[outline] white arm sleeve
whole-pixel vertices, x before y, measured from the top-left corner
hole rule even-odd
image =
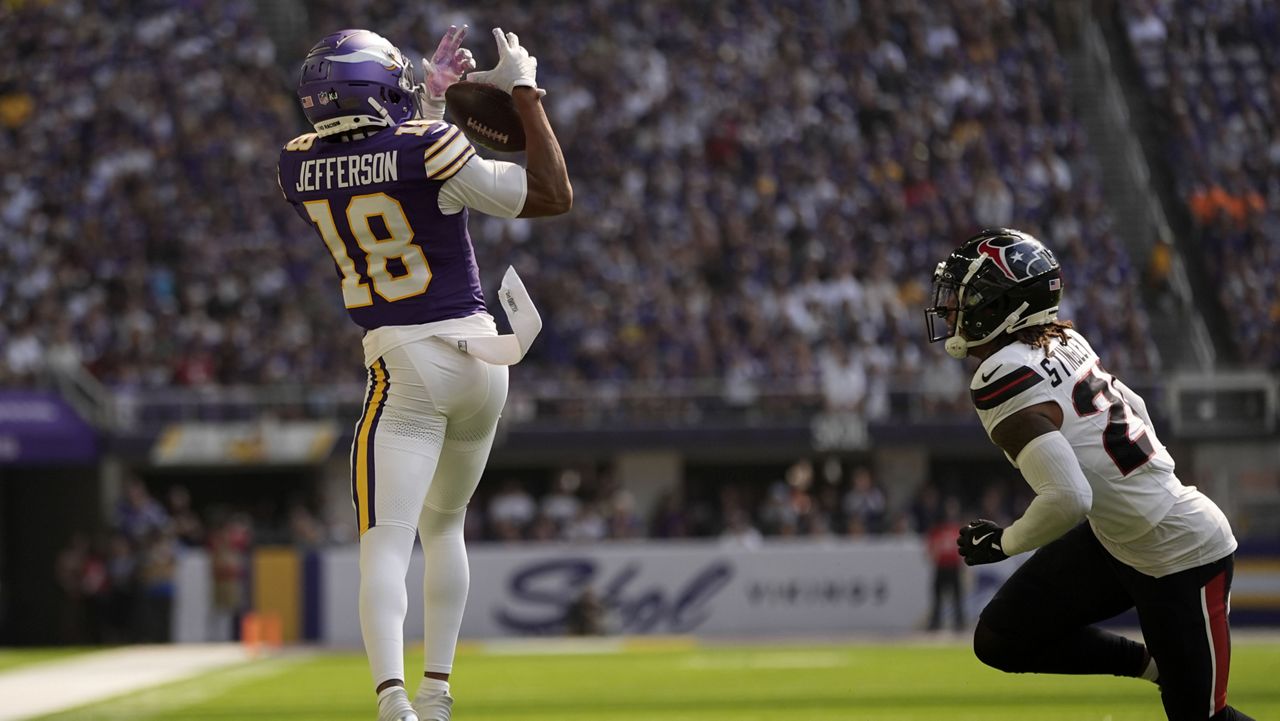
[[[1016,460],[1025,478],[1037,494],[1022,516],[1005,530],[1002,537],[1002,549],[1010,556],[1038,548],[1061,536],[1080,522],[1090,510],[1092,502],[1092,490],[1066,437],[1058,430],[1034,438],[1022,449]]]
[[[465,207],[493,216],[505,218],[516,218],[522,210],[527,196],[527,181],[525,169],[517,164],[474,156],[442,185],[437,202],[442,213],[449,216],[458,213]]]

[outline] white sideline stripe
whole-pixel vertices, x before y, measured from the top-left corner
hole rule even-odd
[[[139,646],[85,654],[65,660],[48,662],[0,673],[0,721],[16,721],[49,714],[190,677],[222,667],[244,662],[250,658],[245,649],[237,644],[202,644],[177,646]]]
[[[240,686],[249,682],[281,674],[300,661],[306,660],[309,656],[301,655],[268,658],[224,670],[217,670],[197,684],[182,684],[177,688],[165,686],[148,690],[84,710],[83,714],[77,716],[77,721],[142,721],[146,719],[160,718],[173,719],[173,713],[223,695]]]

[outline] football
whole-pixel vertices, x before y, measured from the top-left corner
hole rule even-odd
[[[446,105],[453,123],[462,129],[472,142],[498,152],[517,152],[525,150],[526,141],[522,123],[511,95],[493,85],[467,81],[461,81],[449,87],[445,92]]]

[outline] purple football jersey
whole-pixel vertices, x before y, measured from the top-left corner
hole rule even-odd
[[[285,196],[302,218],[317,231],[334,260],[341,283],[344,303],[354,322],[367,329],[391,325],[411,325],[469,316],[486,310],[467,222],[468,210],[447,216],[439,210],[438,199],[442,185],[476,153],[457,127],[441,122],[412,121],[380,131],[370,138],[348,142],[327,141],[307,133],[286,145],[279,159],[279,181]]]

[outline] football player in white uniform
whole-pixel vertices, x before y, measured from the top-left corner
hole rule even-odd
[[[971,396],[985,430],[1037,493],[1024,514],[1005,529],[989,520],[976,520],[962,530],[957,541],[968,565],[995,563],[1017,554],[1036,551],[1008,580],[982,612],[974,637],[975,654],[985,664],[1010,673],[1108,674],[1144,678],[1158,683],[1169,720],[1249,720],[1226,703],[1230,650],[1228,611],[1236,543],[1226,517],[1208,497],[1177,479],[1172,458],[1156,436],[1145,401],[1106,370],[1085,338],[1057,316],[1063,283],[1059,262],[1045,246],[1027,233],[1004,228],[981,231],[939,263],[934,274],[933,306],[926,310],[930,341],[945,341],[946,351],[955,358],[975,357],[981,361],[971,381]],[[1145,645],[1092,625],[1136,607]]]

